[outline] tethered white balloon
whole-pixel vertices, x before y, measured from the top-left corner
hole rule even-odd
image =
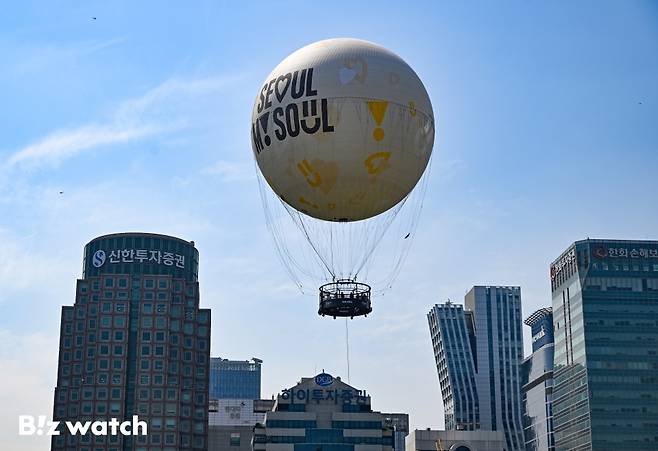
[[[434,118],[430,99],[420,79],[407,63],[389,50],[370,42],[345,38],[320,41],[299,49],[286,58],[274,69],[261,86],[253,107],[251,126],[252,149],[262,175],[277,196],[294,210],[288,209],[312,247],[334,282],[341,280],[354,283],[358,273],[372,255],[379,239],[371,243],[333,243],[334,239],[345,234],[346,227],[363,228],[379,215],[390,210],[396,210],[376,237],[381,238],[400,208],[394,208],[404,201],[421,178],[430,160],[434,139]],[[363,258],[351,259],[356,267],[334,267],[335,253],[341,246],[350,247],[365,246]],[[326,221],[329,232],[331,244],[316,242],[309,232],[321,227]],[[355,316],[363,313],[358,309],[351,309],[338,302],[345,310],[331,309],[330,316]],[[332,255],[321,255],[326,248]],[[313,217],[320,223],[310,223]]]

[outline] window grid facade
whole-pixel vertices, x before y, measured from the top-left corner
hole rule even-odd
[[[658,280],[658,241],[583,240],[575,243],[551,265],[555,338],[555,358],[553,408],[556,450],[642,450],[658,448]]]
[[[303,378],[296,386],[279,395],[272,410],[265,413],[265,424],[257,424],[254,430],[253,451],[353,451],[360,450],[383,451],[394,451],[394,427],[386,420],[387,414],[372,411],[370,397],[365,392],[354,388],[336,378],[329,384],[318,385],[313,378]],[[293,393],[305,393],[309,392],[309,397],[296,397]],[[342,397],[343,393],[357,394],[357,396]]]
[[[78,280],[75,305],[62,307],[58,373],[53,416],[55,421],[131,420],[133,415],[148,423],[148,436],[96,436],[90,433],[81,436],[59,435],[52,438],[52,450],[109,451],[134,450],[143,451],[206,450],[207,446],[208,384],[210,333],[210,310],[200,308],[197,278],[179,278],[169,274],[144,276],[135,265],[130,273],[122,274],[99,274]],[[100,237],[88,245],[97,248],[108,246],[108,238]],[[189,254],[197,251],[188,242]],[[112,240],[118,240],[122,235],[113,235]],[[174,238],[162,237],[160,239],[181,241]],[[133,234],[123,237],[134,239]]]
[[[210,364],[210,395],[211,399],[260,399],[261,371],[261,363],[257,358],[250,361],[240,361],[217,358],[212,358]]]
[[[521,328],[521,300],[519,287],[505,287],[475,286],[466,294],[464,307],[448,303],[436,306],[427,314],[446,416],[445,420],[446,430],[470,430],[503,431],[508,451],[524,450],[524,444],[521,411],[521,365],[523,358],[523,346]]]
[[[428,319],[444,407],[445,417],[445,426],[447,430],[476,430],[480,427],[479,407],[475,377],[472,319],[470,312],[464,312],[462,305],[448,303],[441,305],[435,305],[428,315]]]
[[[552,404],[553,392],[553,363],[554,355],[553,332],[553,317],[551,308],[539,309],[523,322],[531,327],[533,353],[522,363],[522,387],[523,421],[525,444],[526,451],[554,451]]]

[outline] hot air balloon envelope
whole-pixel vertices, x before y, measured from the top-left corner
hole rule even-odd
[[[432,108],[427,92],[415,72],[397,55],[373,43],[354,39],[330,39],[309,45],[291,54],[275,68],[262,85],[254,103],[251,128],[252,147],[259,168],[268,184],[281,199],[296,210],[321,220],[341,222],[358,221],[376,216],[395,206],[411,192],[425,170],[431,154],[434,137],[434,122]]]

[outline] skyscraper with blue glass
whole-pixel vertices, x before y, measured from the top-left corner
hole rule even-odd
[[[444,407],[445,425],[446,430],[480,430],[480,417],[477,388],[475,378],[476,374],[475,343],[474,325],[472,312],[464,310],[462,305],[450,303],[440,305],[436,304],[428,314],[428,320]]]
[[[617,451],[658,449],[658,241],[637,241],[589,239],[575,242],[552,263],[550,268],[555,337],[553,414],[555,449],[560,451],[573,450]]]
[[[446,417],[446,429],[504,431],[508,451],[522,450],[524,446],[521,412],[520,367],[523,356],[523,347],[521,327],[521,300],[519,287],[475,286],[466,294],[464,307],[449,304],[437,305],[429,312],[428,317]]]
[[[210,365],[210,399],[247,399],[251,400],[260,399],[261,387],[261,360],[254,358],[249,361],[232,360],[219,358],[211,358]]]
[[[199,309],[198,252],[193,243],[169,236],[141,233],[119,233],[96,238],[85,246],[82,278],[77,281],[75,304],[62,307],[57,384],[54,403],[54,421],[107,421],[116,417],[119,421],[130,420],[135,414],[148,425],[148,434],[135,436],[86,434],[53,436],[52,450],[103,450],[112,451],[155,450],[207,450],[209,352],[210,346],[210,309]]]

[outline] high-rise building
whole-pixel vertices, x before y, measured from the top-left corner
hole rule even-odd
[[[553,407],[555,450],[574,450],[617,451],[658,449],[658,241],[637,241],[589,239],[575,242],[550,265],[555,340]]]
[[[339,451],[394,451],[393,427],[386,425],[385,419],[386,415],[371,410],[371,400],[365,391],[359,390],[324,372],[312,378],[304,378],[292,388],[283,390],[278,396],[273,410],[266,413],[265,424],[258,424],[254,430],[253,451],[316,451],[320,450]]]
[[[523,359],[523,344],[520,287],[496,286],[475,286],[465,295],[465,308],[473,312],[476,332],[476,349],[477,369],[476,382],[479,397],[481,420],[481,429],[490,430],[503,430],[509,451],[523,449],[523,433],[521,417],[520,382],[520,366]]]
[[[99,436],[91,434],[53,436],[52,450],[105,450],[109,451],[158,450],[207,450],[208,390],[211,310],[199,308],[198,252],[193,243],[169,236],[141,233],[119,233],[96,238],[85,246],[82,278],[77,281],[75,304],[62,307],[58,372],[54,403],[54,417],[55,421],[130,420],[135,414],[148,425],[148,435],[126,436],[121,435]]]
[[[532,354],[522,362],[522,406],[525,446],[526,451],[554,451],[552,408],[554,347],[553,342],[553,317],[551,308],[542,308],[535,312],[523,322],[531,327],[532,339]]]
[[[436,304],[428,314],[428,320],[444,408],[445,426],[446,430],[480,430],[480,410],[476,383],[475,334],[473,318],[473,312],[464,310],[462,305],[449,302],[441,305]]]
[[[523,346],[521,326],[521,300],[519,287],[474,286],[466,295],[464,307],[451,304],[437,305],[429,312],[428,318],[446,417],[446,429],[463,430],[504,431],[507,451],[523,450],[524,446],[521,412],[520,366],[523,359]]]
[[[222,399],[210,399],[208,443],[211,451],[251,451],[252,445],[253,431],[256,424],[264,422],[266,412],[271,410],[276,400]]]
[[[220,358],[211,358],[210,367],[210,399],[249,399],[251,400],[260,399],[261,389],[261,368],[262,360],[253,357],[250,361],[224,359]]]
[[[274,404],[274,400],[263,400],[259,399],[261,391],[261,359],[253,358],[249,361],[230,360],[219,358],[211,358],[210,367],[210,398],[209,425],[209,449],[216,451],[250,451],[254,425],[264,422],[265,412],[271,409]]]

